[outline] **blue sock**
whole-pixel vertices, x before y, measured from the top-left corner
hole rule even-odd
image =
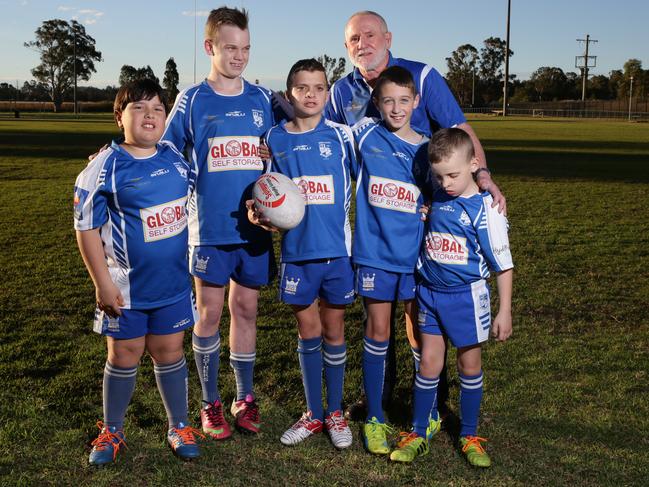
[[[236,381],[237,391],[237,401],[244,400],[248,394],[253,395],[253,378],[256,352],[244,353],[238,353],[231,350],[230,353],[230,365],[234,372]]]
[[[323,365],[322,356],[322,336],[309,339],[298,339],[298,353],[308,410],[312,411],[312,418],[323,420],[324,416],[322,401],[322,369]]]
[[[432,408],[436,406],[435,401],[437,393],[437,388],[439,381],[439,377],[425,377],[417,372],[413,389],[413,431],[422,437],[426,437],[426,430],[428,426],[430,415],[437,417],[437,413]]]
[[[371,339],[365,336],[362,358],[363,378],[363,383],[367,401],[368,410],[367,419],[374,417],[381,423],[385,422],[382,406],[382,400],[384,373],[386,357],[389,343],[389,340],[380,342]]]
[[[411,351],[413,356],[414,366],[415,373],[418,373],[420,368],[421,354],[421,352],[419,348],[415,348],[411,346]]]
[[[117,367],[106,361],[104,370],[103,391],[104,425],[110,427],[115,427],[118,429],[122,429],[127,408],[130,402],[135,386],[138,366],[126,369]]]
[[[197,368],[198,374],[202,389],[202,400],[211,403],[221,399],[218,390],[218,377],[220,361],[220,335],[218,330],[215,335],[208,337],[200,337],[192,332],[192,347]]]
[[[329,344],[323,340],[323,357],[325,381],[327,392],[327,415],[335,411],[342,409],[342,399],[344,384],[344,378],[346,359],[346,344],[336,345]]]
[[[472,376],[465,376],[459,373],[460,383],[460,407],[461,425],[460,436],[475,436],[477,433],[478,420],[483,389],[483,372],[481,371],[478,375]]]
[[[154,364],[154,371],[158,388],[167,414],[169,427],[174,427],[180,423],[187,424],[188,412],[188,383],[187,365],[184,355],[179,361],[171,364]]]

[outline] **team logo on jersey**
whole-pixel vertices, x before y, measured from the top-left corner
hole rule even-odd
[[[298,145],[293,147],[293,151],[310,151],[312,147],[306,144],[301,144],[303,145]]]
[[[431,232],[425,237],[426,254],[428,259],[443,264],[464,265],[468,265],[468,251],[466,245],[466,238],[447,233],[435,232]]]
[[[462,213],[459,219],[460,223],[464,226],[469,226],[471,225],[471,221],[466,211],[462,211]]]
[[[224,137],[216,137],[208,139],[209,148],[208,157],[208,172],[216,172],[234,170],[252,170],[263,171],[263,163],[259,155],[259,137],[251,136],[226,136]]]
[[[263,111],[255,109],[252,109],[253,122],[256,127],[261,128],[264,124],[264,118]]]
[[[353,99],[346,105],[345,110],[347,111],[351,111],[353,112],[359,110],[365,105],[355,99]]]
[[[228,112],[224,115],[227,117],[245,117],[245,113],[241,111],[237,110],[229,112]]]
[[[197,254],[196,257],[196,261],[194,265],[194,271],[196,272],[205,273],[207,272],[208,262],[210,258],[209,256],[204,257],[206,258],[201,258],[201,256]]]
[[[177,236],[186,228],[187,222],[187,217],[185,209],[187,197],[183,197],[176,200],[140,210],[140,214],[143,226],[144,239],[146,243]]]
[[[292,276],[289,280],[289,278],[285,278],[285,286],[284,290],[286,294],[296,295],[295,294],[297,293],[297,288],[301,279],[299,278],[298,277],[296,281]]]
[[[402,152],[398,151],[392,153],[393,156],[404,160],[406,161],[410,161],[410,157],[406,154]]]
[[[492,251],[495,256],[499,256],[502,254],[511,252],[510,251],[510,246],[507,244],[503,244],[502,246],[498,247],[492,247]]]
[[[186,167],[181,162],[177,161],[176,160],[173,164],[181,176],[185,179],[187,179],[187,174],[188,172]]]
[[[409,213],[417,213],[417,201],[420,195],[420,191],[415,185],[396,180],[374,176],[370,176],[368,187],[368,201],[370,205],[377,207]]]
[[[320,204],[334,204],[335,198],[333,179],[333,175],[313,176],[305,176],[307,175],[294,178],[292,179],[298,187],[307,205]]]
[[[169,170],[164,168],[161,168],[154,171],[150,174],[150,177],[155,177],[165,175],[169,173]]]
[[[362,273],[361,275],[362,285],[362,290],[365,291],[374,291],[375,289],[375,278],[376,274],[375,273],[369,274]]]
[[[327,159],[332,155],[331,142],[319,142],[319,146],[320,156],[324,158],[325,159]]]

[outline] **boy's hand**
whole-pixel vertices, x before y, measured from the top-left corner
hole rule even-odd
[[[502,342],[507,340],[512,334],[512,319],[511,312],[500,311],[496,316],[493,322],[491,331],[492,335],[496,340]]]
[[[112,319],[122,314],[120,307],[124,306],[124,300],[118,288],[111,282],[111,283],[105,286],[96,288],[96,300],[98,308],[107,313]]]
[[[248,220],[254,225],[258,226],[268,231],[275,232],[279,232],[279,229],[271,225],[269,219],[263,216],[263,212],[257,208],[254,204],[254,200],[246,200],[246,204]]]
[[[265,161],[270,159],[272,155],[269,148],[268,147],[265,143],[261,143],[258,148],[259,150],[259,157],[263,160]]]
[[[492,207],[498,206],[498,212],[506,214],[506,199],[498,187],[493,181],[488,171],[484,170],[477,175],[476,181],[479,188],[484,191],[488,191],[492,195],[493,199]]]
[[[426,221],[428,214],[430,210],[430,202],[425,202],[420,206],[419,210],[418,210],[421,215],[420,218],[421,221]]]
[[[88,160],[91,161],[98,156],[98,155],[109,147],[107,144],[104,144],[97,152],[88,156]]]

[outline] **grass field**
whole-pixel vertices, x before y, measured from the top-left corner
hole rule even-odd
[[[620,122],[484,118],[471,119],[487,150],[490,167],[508,199],[512,246],[515,260],[514,337],[505,344],[490,343],[485,350],[485,396],[479,433],[488,438],[494,466],[485,472],[468,468],[455,447],[457,426],[454,420],[433,441],[431,454],[406,467],[364,453],[359,436],[360,424],[354,424],[355,444],[348,451],[336,452],[323,434],[295,448],[283,448],[277,439],[305,408],[297,360],[295,327],[288,309],[275,302],[275,289],[264,289],[260,311],[256,382],[265,422],[262,434],[254,438],[237,436],[224,443],[206,443],[200,460],[182,464],[171,455],[164,441],[165,418],[149,359],[144,359],[126,422],[128,447],[115,466],[98,470],[87,466],[87,457],[101,411],[101,385],[105,351],[102,339],[91,332],[94,292],[76,248],[72,223],[72,186],[87,157],[116,131],[109,121],[0,120],[0,270],[0,485],[368,485],[646,485],[649,472],[649,322],[646,311],[649,297],[649,125]],[[350,347],[345,394],[348,403],[356,398],[360,384],[361,314],[358,301],[347,314],[347,339]],[[404,333],[400,333],[398,398],[388,417],[399,428],[407,427],[410,410],[410,360]],[[222,364],[222,397],[231,401],[235,386],[224,349]],[[194,369],[190,366],[190,406],[196,424],[201,390]],[[455,411],[459,384],[453,371],[450,388]],[[191,365],[191,347],[185,347]],[[227,318],[222,333],[227,335]]]

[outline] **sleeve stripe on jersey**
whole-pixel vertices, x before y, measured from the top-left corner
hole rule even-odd
[[[354,154],[349,154],[345,147],[345,142],[350,142],[354,139],[348,126],[325,120],[325,123],[329,126],[333,128],[339,140],[342,152],[341,164],[343,168],[343,173],[345,180],[345,199],[344,206],[346,215],[345,220],[345,242],[348,255],[351,255],[351,245],[352,241],[351,228],[349,220],[349,213],[351,206],[351,180],[349,177],[349,172],[345,166],[345,159],[354,157]]]
[[[498,213],[498,208],[492,208],[491,205],[493,198],[490,195],[483,200],[483,206],[487,222],[487,230],[491,247],[489,250],[493,254],[494,258],[501,270],[505,270],[513,268],[513,264],[508,237],[506,219],[503,214]],[[498,250],[496,253],[494,249]]]
[[[251,84],[251,86],[257,88],[262,94],[265,98],[268,103],[271,104],[271,99],[269,95],[264,88],[254,84]]]
[[[425,65],[423,69],[420,74],[419,83],[419,92],[420,96],[423,96],[424,81],[428,74],[433,68],[431,65]]]
[[[331,85],[329,92],[330,94],[330,100],[333,111],[337,114],[339,113],[338,108],[336,102],[336,97],[334,96],[335,90],[336,84],[337,86],[338,80]]]
[[[107,168],[111,161],[110,156],[114,154],[113,148],[108,148],[91,161],[78,177],[75,186],[88,192],[81,212],[83,216],[81,220],[75,220],[75,229],[81,231],[91,230],[99,225],[95,222],[94,205],[94,201],[100,186],[104,184],[107,172]]]

